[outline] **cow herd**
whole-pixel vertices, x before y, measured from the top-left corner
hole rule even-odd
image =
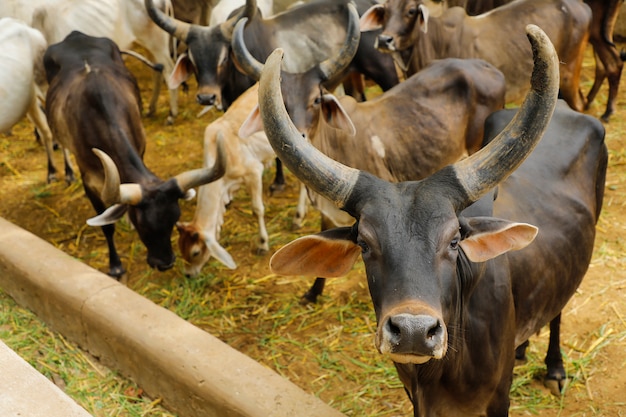
[[[161,271],[174,267],[173,230],[178,231],[178,248],[185,264],[183,273],[193,280],[212,256],[230,269],[237,269],[237,262],[220,243],[225,210],[238,186],[247,186],[258,225],[255,253],[263,256],[272,250],[264,218],[263,173],[275,160],[277,173],[270,190],[280,192],[284,182],[282,163],[302,182],[294,225],[300,225],[309,203],[323,216],[319,234],[301,237],[277,250],[269,261],[273,274],[317,277],[301,301],[315,304],[327,278],[346,275],[361,256],[376,317],[375,348],[394,363],[417,416],[507,416],[514,360],[524,358],[529,337],[550,323],[550,342],[546,358],[547,379],[558,395],[566,380],[559,340],[560,313],[581,282],[591,261],[596,225],[601,211],[608,154],[601,121],[584,113],[605,77],[609,79],[609,101],[602,119],[609,121],[623,64],[611,36],[620,1],[564,0],[464,1],[464,7],[445,7],[442,12],[421,0],[308,0],[278,13],[272,3],[165,0],[6,0],[0,7],[0,131],[7,131],[27,115],[44,143],[48,161],[48,183],[57,179],[52,157],[54,142],[64,150],[66,182],[76,181],[71,154],[76,162],[84,190],[96,213],[86,224],[101,227],[107,242],[110,276],[119,280],[126,272],[114,242],[115,222],[127,214],[147,251],[147,264]],[[160,84],[166,81],[170,94],[168,123],[178,123],[178,88],[195,75],[197,105],[215,107],[224,114],[205,128],[203,165],[162,180],[143,161],[148,142],[142,122],[142,102],[137,82],[121,55],[134,43],[141,44],[155,62],[155,85],[148,113],[154,113]],[[594,47],[597,69],[594,85],[586,97],[579,84],[583,54],[588,42]],[[194,219],[181,219],[179,201],[197,196]],[[378,84],[382,93],[371,97],[365,82]],[[347,96],[334,95],[341,84]]]

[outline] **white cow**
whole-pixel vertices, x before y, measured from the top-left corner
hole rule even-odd
[[[49,167],[56,171],[52,162],[52,136],[44,113],[38,99],[43,98],[43,94],[37,85],[42,83],[45,78],[42,58],[47,46],[46,42],[41,33],[20,20],[8,17],[0,18],[0,132],[7,132],[26,115],[34,123],[44,143],[48,156]],[[48,171],[48,182],[54,178],[54,172]]]
[[[32,26],[41,31],[49,44],[61,42],[70,32],[76,30],[92,36],[111,38],[121,49],[129,49],[133,43],[139,44],[151,54],[156,62],[162,64],[164,69],[164,74],[155,73],[155,80],[153,94],[149,107],[149,114],[154,114],[163,76],[169,77],[174,67],[174,62],[170,55],[170,48],[171,40],[170,36],[153,23],[146,11],[143,0],[49,0],[41,2],[34,8],[32,18]],[[178,113],[177,96],[177,89],[170,89],[170,115],[167,121],[172,122]],[[157,0],[155,5],[167,14],[172,15],[172,8],[170,0]],[[32,0],[1,0],[11,2],[29,2]]]
[[[187,276],[195,276],[212,256],[229,268],[233,269],[237,266],[231,255],[218,243],[225,210],[235,191],[244,183],[249,193],[253,211],[257,217],[259,229],[256,250],[257,254],[264,254],[269,250],[268,237],[264,219],[264,211],[262,174],[267,165],[275,160],[275,154],[262,130],[244,138],[239,136],[238,132],[245,119],[256,106],[258,102],[258,85],[257,83],[240,96],[222,116],[207,126],[204,137],[204,166],[212,166],[215,160],[216,141],[219,135],[224,136],[227,152],[226,173],[222,178],[212,183],[199,187],[195,214],[192,222],[180,222],[176,225],[179,232],[179,248],[186,263],[184,271]],[[299,202],[293,226],[298,227],[305,214],[307,198],[305,188],[301,187]]]
[[[245,5],[247,1],[243,0],[221,0],[218,4],[213,7],[210,16],[210,26],[212,26],[226,21],[229,15],[236,9]],[[260,10],[263,17],[267,18],[273,15],[273,0],[257,0],[257,6]]]

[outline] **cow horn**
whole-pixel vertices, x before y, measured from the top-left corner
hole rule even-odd
[[[243,71],[243,72],[257,81],[259,80],[263,69],[263,64],[256,59],[249,51],[245,44],[243,33],[244,27],[247,22],[248,18],[242,18],[236,25],[233,34],[232,43],[232,47],[235,58]]]
[[[471,203],[477,200],[497,184],[505,179],[517,168],[532,151],[543,135],[552,116],[556,103],[559,85],[558,58],[551,41],[541,29],[534,25],[527,25],[526,31],[532,47],[534,64],[531,80],[531,88],[517,114],[504,130],[485,147],[468,158],[458,162],[453,165],[458,180],[467,197],[466,203]]]
[[[234,16],[230,18],[225,22],[220,25],[221,32],[225,39],[231,42],[233,35],[233,31],[235,27],[239,20],[246,18],[253,18],[257,11],[257,5],[256,0],[246,0],[245,6]]]
[[[217,156],[214,165],[210,168],[203,168],[187,171],[174,177],[183,193],[192,188],[212,182],[220,178],[225,174],[227,155],[224,136],[220,130],[217,135]]]
[[[118,169],[111,157],[100,149],[94,148],[92,150],[102,162],[104,173],[104,183],[100,194],[103,202],[109,206],[117,203],[135,205],[139,203],[142,199],[142,191],[140,185],[133,183],[121,184],[121,182]]]
[[[326,80],[331,79],[349,65],[357,51],[360,39],[359,15],[354,4],[351,2],[347,4],[348,10],[348,24],[345,42],[340,51],[335,57],[327,59],[319,64],[319,68]]]
[[[145,0],[145,6],[148,14],[155,24],[171,35],[183,42],[187,42],[188,35],[193,25],[174,18],[167,15],[154,6],[153,0]]]
[[[340,207],[344,206],[357,180],[359,170],[345,166],[328,157],[314,147],[304,139],[291,120],[285,108],[280,85],[280,67],[283,54],[283,49],[276,49],[267,59],[259,82],[259,106],[265,132],[272,147],[281,161],[304,183]]]

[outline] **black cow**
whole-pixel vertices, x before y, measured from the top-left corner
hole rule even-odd
[[[370,101],[358,102],[351,96],[337,98],[322,87],[323,80],[346,65],[352,58],[358,42],[358,26],[354,21],[354,28],[348,28],[348,33],[355,33],[352,42],[348,41],[338,56],[322,63],[301,74],[293,74],[281,70],[281,89],[286,109],[294,125],[318,149],[328,156],[346,165],[363,170],[389,181],[418,180],[449,164],[477,151],[482,143],[485,118],[491,113],[504,107],[505,87],[504,75],[492,65],[482,60],[449,58],[435,61],[421,71]],[[309,192],[310,201],[322,214],[322,230],[353,223],[350,216],[336,208],[332,203],[313,192]],[[243,41],[242,30],[244,22],[240,21],[234,30],[233,49],[236,59],[257,78],[262,72],[262,65],[249,54]],[[244,137],[251,132],[263,129],[257,108],[241,127],[240,136]],[[303,297],[302,302],[315,302],[323,290],[325,280],[319,277]]]
[[[194,187],[219,179],[224,173],[225,149],[219,145],[219,156],[214,167],[185,172],[165,181],[160,179],[144,165],[143,159],[146,143],[141,118],[141,101],[136,80],[124,65],[118,47],[110,39],[93,37],[74,31],[61,42],[50,46],[44,56],[46,75],[50,86],[46,98],[46,112],[52,132],[61,145],[74,154],[81,174],[85,191],[98,215],[87,222],[102,227],[109,249],[109,275],[118,278],[125,273],[114,244],[114,223],[127,211],[142,241],[148,249],[147,262],[152,267],[164,270],[172,267],[175,258],[171,244],[171,232],[180,215],[179,199],[194,196]]]
[[[548,322],[558,322],[559,314],[582,280],[591,259],[596,225],[602,203],[607,154],[600,121],[578,114],[563,117],[559,110],[553,120],[557,135],[548,128],[558,97],[558,57],[547,36],[537,26],[529,25],[527,30],[535,59],[530,91],[513,120],[490,143],[476,153],[421,180],[392,183],[332,160],[305,142],[286,114],[280,93],[279,75],[280,53],[270,56],[260,83],[259,100],[265,131],[276,153],[297,177],[356,219],[354,225],[300,238],[280,249],[269,262],[274,273],[333,277],[344,275],[361,253],[378,324],[375,339],[376,349],[393,360],[414,407],[414,416],[507,416],[516,349]],[[564,374],[560,356],[557,333],[552,335],[547,361],[548,375],[561,379]]]

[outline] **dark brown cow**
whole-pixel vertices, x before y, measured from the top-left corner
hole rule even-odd
[[[433,59],[449,57],[468,58],[481,58],[491,63],[504,73],[507,84],[507,103],[521,101],[529,87],[527,75],[532,69],[529,47],[523,36],[525,24],[533,23],[544,29],[555,46],[560,60],[560,95],[573,108],[582,112],[585,105],[585,99],[579,87],[579,82],[584,50],[587,44],[591,14],[589,7],[578,0],[521,0],[505,5],[479,16],[468,16],[464,9],[457,7],[449,8],[439,17],[429,17],[428,9],[421,0],[389,0],[384,4],[374,6],[362,16],[362,31],[382,27],[384,31],[377,37],[377,46],[380,50],[393,53],[411,49],[411,59],[407,66],[407,75],[418,71]]]
[[[353,97],[345,96],[338,99],[323,88],[324,77],[332,76],[321,64],[302,74],[293,74],[281,70],[281,88],[285,105],[295,126],[320,151],[343,164],[366,171],[386,180],[395,182],[421,179],[442,167],[477,151],[481,147],[485,119],[491,113],[504,107],[505,83],[502,73],[484,60],[448,58],[434,61],[418,73],[372,100],[358,103]],[[332,203],[309,190],[309,196],[313,204],[322,214],[322,230],[352,223],[350,217],[337,209]],[[262,73],[262,64],[255,60],[246,49],[242,34],[243,22],[239,22],[234,32],[233,47],[236,59],[256,77]],[[323,290],[325,279],[319,278],[302,299],[306,302],[315,302]],[[257,110],[242,126],[242,135],[262,128]],[[354,44],[351,51],[349,46],[334,60],[336,72],[349,63],[354,52]],[[359,43],[356,37],[352,43]]]
[[[225,151],[223,145],[219,146],[219,156],[213,167],[185,172],[165,181],[160,179],[144,165],[143,159],[146,143],[141,118],[141,103],[137,82],[124,65],[118,47],[110,39],[93,37],[74,31],[61,42],[50,46],[44,56],[46,75],[50,86],[46,98],[46,111],[52,132],[61,145],[74,154],[81,174],[85,191],[98,215],[87,222],[92,226],[101,226],[109,247],[109,275],[119,279],[125,272],[114,244],[114,223],[128,211],[129,217],[148,251],[147,262],[152,267],[164,270],[172,267],[175,259],[171,243],[172,230],[180,216],[179,199],[194,196],[194,187],[219,179],[224,173]]]
[[[384,355],[393,360],[418,417],[450,416],[454,417],[507,416],[516,348],[548,322],[558,323],[559,313],[574,293],[588,267],[592,255],[596,224],[602,204],[607,155],[602,124],[596,119],[567,109],[555,111],[558,89],[558,58],[546,35],[535,25],[529,25],[528,32],[535,58],[530,91],[514,118],[489,144],[476,153],[421,180],[391,183],[333,160],[306,142],[290,120],[281,98],[279,77],[280,53],[270,56],[260,82],[259,102],[266,134],[276,153],[297,177],[356,219],[353,225],[294,240],[275,254],[269,262],[273,272],[286,275],[343,276],[361,253],[377,320],[375,346]],[[548,375],[562,380],[564,374],[558,343],[558,327],[555,323],[547,358]],[[492,192],[497,185],[497,198]]]
[[[613,32],[620,8],[624,0],[584,0],[591,8],[593,16],[589,40],[593,47],[596,65],[594,83],[587,96],[587,109],[595,98],[604,80],[608,78],[609,92],[605,111],[601,117],[603,121],[608,122],[610,117],[615,112],[615,101],[617,97],[620,80],[623,68],[623,57],[617,49],[613,41]]]

